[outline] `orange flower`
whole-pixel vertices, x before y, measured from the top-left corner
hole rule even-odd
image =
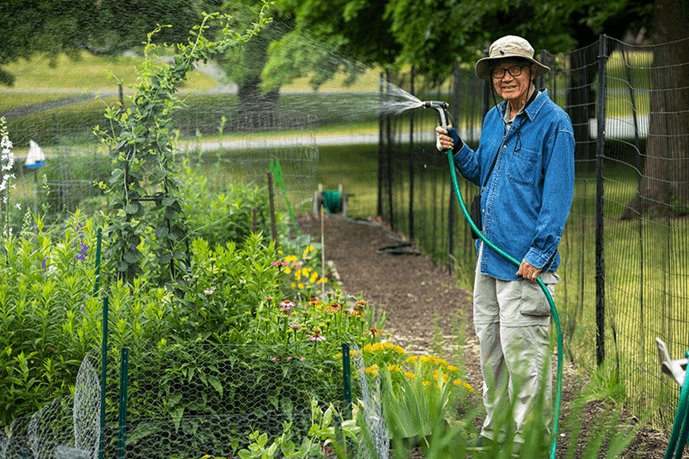
[[[384,333],[384,330],[379,330],[374,327],[372,327],[364,334],[371,334],[376,335],[376,334],[380,335]]]

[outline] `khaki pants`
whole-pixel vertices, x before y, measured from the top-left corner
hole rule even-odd
[[[481,369],[483,378],[483,401],[487,414],[480,434],[497,442],[504,439],[505,416],[512,401],[514,405],[513,418],[516,442],[523,442],[523,427],[537,399],[539,388],[544,387],[545,408],[541,418],[549,432],[552,424],[552,374],[549,349],[550,306],[539,284],[526,280],[502,281],[480,273],[477,266],[474,288],[474,318],[475,330],[480,342]],[[551,271],[539,275],[553,296],[554,286],[561,278]],[[504,428],[497,432],[496,422]],[[541,384],[541,376],[548,378]]]

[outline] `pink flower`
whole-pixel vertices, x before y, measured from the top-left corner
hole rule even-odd
[[[210,295],[214,293],[216,289],[216,287],[212,287],[212,288],[205,290],[204,289],[204,293],[207,295]]]
[[[280,305],[281,311],[285,312],[290,311],[291,308],[295,306],[295,304],[290,301],[284,301],[280,303]]]

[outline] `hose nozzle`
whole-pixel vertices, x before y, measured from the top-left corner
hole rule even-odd
[[[447,102],[441,101],[427,101],[422,103],[423,108],[430,108],[436,110],[437,113],[439,126],[443,128],[448,130],[452,129],[452,128],[448,120],[449,119],[449,115],[448,111],[449,105]],[[440,143],[439,137],[437,135],[436,142],[436,146],[439,151],[444,151]]]
[[[424,108],[430,108],[436,110],[438,117],[439,125],[443,127],[448,127],[448,114],[447,110],[449,107],[449,103],[442,101],[426,101],[421,103]]]

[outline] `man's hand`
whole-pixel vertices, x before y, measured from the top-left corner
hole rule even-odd
[[[455,146],[460,146],[461,147],[463,143],[460,138],[455,129],[451,128],[449,131],[446,129],[439,126],[435,128],[438,135],[438,144],[444,151],[451,150],[455,153]],[[460,149],[458,147],[457,151]]]
[[[516,275],[524,278],[533,282],[537,282],[538,275],[541,271],[541,268],[536,268],[527,262],[526,261],[522,261],[516,274]]]

